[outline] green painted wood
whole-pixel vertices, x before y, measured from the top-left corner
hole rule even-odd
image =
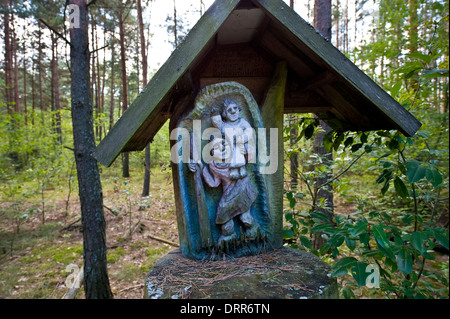
[[[278,128],[278,168],[275,173],[266,175],[268,192],[268,201],[273,223],[273,232],[274,232],[272,245],[276,248],[282,247],[283,231],[283,208],[284,170],[284,147],[283,130],[284,108],[284,101],[288,70],[286,62],[279,62],[276,67],[271,83],[261,108],[261,116],[263,120],[264,126],[267,130],[265,134],[269,134],[269,128]],[[266,146],[269,150],[270,143]]]
[[[341,76],[361,94],[374,104],[381,111],[397,125],[399,130],[408,136],[412,136],[420,128],[421,123],[388,94],[328,41],[323,37],[309,24],[304,20],[284,2],[280,0],[253,0],[254,3],[260,7],[271,17],[273,21],[277,21],[292,34],[291,38],[293,42],[299,40],[305,45],[335,72]]]
[[[157,107],[175,84],[189,68],[196,57],[213,37],[219,28],[234,9],[240,1],[238,0],[221,0],[215,2],[206,12],[190,32],[183,43],[175,50],[166,62],[149,82],[136,99],[94,151],[93,155],[99,162],[108,167],[111,165],[132,137],[145,122],[156,115]]]

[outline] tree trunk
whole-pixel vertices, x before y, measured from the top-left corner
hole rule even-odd
[[[105,49],[104,48],[103,61],[102,78],[102,82],[100,96],[100,102],[102,118],[100,124],[100,140],[102,139],[103,129],[106,133],[106,130],[104,126],[103,117],[105,105],[105,96],[104,91],[105,93],[106,79],[106,49]],[[106,34],[104,32],[104,47],[106,48]]]
[[[28,125],[28,117],[27,98],[27,79],[26,60],[26,40],[24,35],[23,54],[23,105],[25,120],[25,125]],[[25,27],[24,29],[24,34],[25,34]]]
[[[200,16],[202,16],[204,11],[204,5],[203,0],[200,0],[200,11],[199,9],[200,13]]]
[[[296,152],[291,154],[290,161],[290,178],[291,176],[290,184],[291,190],[295,191],[296,190],[298,189],[298,165],[299,167],[298,158],[298,153]],[[296,128],[291,128],[290,133],[290,144],[291,148],[293,148],[295,144],[295,142],[298,136],[298,132]],[[297,117],[291,113],[290,118],[290,123],[291,127],[297,125]]]
[[[112,33],[110,45],[111,45],[111,72],[110,77],[111,75],[110,84],[110,99],[109,120],[109,129],[110,131],[114,123],[114,109],[115,101],[114,97],[115,85],[114,79],[115,81],[115,71],[114,73],[115,67],[115,60],[114,39],[114,31],[113,29]]]
[[[19,71],[17,56],[17,38],[15,30],[14,16],[12,13],[11,17],[12,33],[11,32],[12,38],[11,46],[13,58],[13,63],[14,95],[14,100],[15,102],[14,107],[14,111],[17,113],[21,112],[20,111],[20,104],[19,83],[19,74],[18,69]],[[12,10],[12,4],[10,3],[11,12]]]
[[[335,42],[336,48],[340,49],[339,48],[340,43],[339,39],[339,35],[340,13],[340,0],[337,0],[336,3],[334,18],[335,20],[335,31],[334,29],[335,35]]]
[[[327,39],[331,40],[331,0],[315,0],[314,13],[314,26],[318,32]],[[327,165],[331,164],[332,158],[332,150],[329,154],[325,149],[323,143],[323,137],[332,129],[324,122],[320,120],[321,132],[315,134],[313,152],[323,158],[325,162],[324,164]],[[317,199],[324,198],[326,205],[328,209],[318,209],[329,216],[330,222],[333,217],[333,194],[331,185],[326,189],[320,189],[317,194]],[[316,250],[325,242],[319,234],[313,239],[313,246]],[[331,172],[324,177],[317,178],[315,182],[316,186],[323,184],[331,178]]]
[[[98,41],[97,26],[95,26],[95,43],[96,51],[95,55],[96,61],[96,93],[97,115],[97,119],[98,137],[100,141],[102,138],[101,117],[102,112],[101,98],[100,93],[101,95],[101,79],[99,57],[99,50]]]
[[[329,40],[331,39],[331,0],[315,0],[314,9],[314,26],[317,31],[324,37]]]
[[[176,4],[176,0],[173,0],[174,12],[174,38],[175,42],[174,43],[176,49],[178,46],[178,32],[177,27],[178,29],[177,22],[177,15]]]
[[[63,141],[62,139],[61,118],[61,105],[60,101],[59,80],[58,63],[57,46],[58,40],[57,36],[52,33],[51,37],[52,43],[52,60],[51,64],[52,84],[53,107],[55,127],[55,131],[57,135],[58,141],[61,145]]]
[[[97,162],[91,155],[95,148],[93,124],[93,113],[90,95],[89,55],[88,36],[87,5],[86,0],[69,0],[69,4],[78,5],[80,16],[79,28],[70,28],[70,40],[72,45],[70,50],[71,66],[71,105],[74,142],[74,149],[77,171],[83,230],[83,247],[85,294],[87,299],[104,299],[113,297],[111,291],[107,272],[105,223],[103,207],[102,187]]]
[[[98,125],[97,127],[96,122],[98,115],[98,94],[96,68],[96,61],[95,57],[97,53],[96,50],[95,43],[95,26],[94,17],[92,13],[91,16],[92,21],[91,26],[91,40],[92,52],[96,51],[91,56],[91,99],[93,107],[94,113],[94,128],[95,136],[98,137]]]
[[[12,56],[10,38],[11,34],[10,29],[10,17],[8,12],[4,12],[4,19],[5,41],[4,39],[5,47],[5,84],[6,96],[7,108],[8,114],[12,114],[12,110],[11,108],[13,100],[13,91],[12,66]],[[9,7],[9,0],[4,0],[4,7],[7,8]]]
[[[35,89],[35,73],[36,75],[35,69],[36,69],[35,65],[35,61],[36,60],[32,59],[32,67],[31,86],[32,104],[32,110],[31,119],[32,125],[34,125],[35,111],[36,106]]]
[[[409,0],[409,51],[411,54],[417,52],[418,44],[418,10],[419,8],[417,0]],[[413,78],[410,81],[410,85],[412,90],[417,90],[418,85],[418,81]]]
[[[124,7],[123,3],[121,1],[119,8],[119,15],[118,19],[119,29],[119,35],[121,60],[122,86],[122,109],[124,113],[128,107],[128,94],[127,85],[126,62],[125,44],[124,27],[124,23],[123,19]],[[122,175],[125,179],[129,177],[129,152],[124,152],[122,158]]]
[[[345,10],[344,15],[345,13],[344,20],[344,52],[347,53],[349,52],[349,11],[348,0],[346,0],[345,6]]]
[[[142,87],[145,87],[147,83],[147,64],[146,43],[144,33],[144,27],[142,15],[142,11],[141,0],[136,0],[137,4],[137,12],[139,29],[140,41],[141,53],[142,67],[143,83]],[[148,144],[145,149],[145,156],[144,165],[145,169],[143,186],[142,196],[148,196],[150,189],[150,144]]]
[[[418,5],[417,0],[409,0],[409,49],[410,53],[415,53],[417,52],[418,42]]]
[[[41,111],[44,111],[43,97],[42,80],[42,57],[43,59],[42,52],[42,33],[41,22],[38,21],[38,79],[39,99],[39,106]]]

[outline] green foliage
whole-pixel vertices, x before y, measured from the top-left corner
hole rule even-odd
[[[306,197],[302,192],[285,191],[290,210],[285,213],[285,219],[289,226],[285,227],[284,236],[291,246],[308,250],[319,256],[330,255],[335,259],[345,255],[333,264],[333,276],[345,276],[350,274],[356,285],[345,286],[342,294],[347,297],[354,296],[353,290],[366,285],[367,273],[366,268],[370,265],[377,265],[381,276],[381,289],[387,297],[410,298],[436,297],[441,298],[448,297],[448,290],[436,289],[432,283],[440,282],[447,285],[449,279],[439,274],[428,274],[424,265],[435,258],[430,252],[438,243],[448,249],[449,236],[448,229],[436,225],[437,216],[436,205],[441,199],[439,195],[444,189],[448,194],[448,165],[443,165],[449,150],[430,149],[427,142],[431,134],[422,131],[412,138],[408,138],[395,131],[360,132],[352,133],[333,130],[326,137],[328,147],[338,153],[343,150],[351,154],[360,154],[339,170],[332,180],[335,186],[339,186],[339,177],[363,155],[370,156],[370,159],[360,166],[378,174],[373,177],[383,197],[379,199],[383,210],[373,210],[373,205],[361,205],[356,213],[348,215],[335,215],[331,222],[327,215],[315,210],[321,199],[315,198],[317,191],[310,191],[312,206],[302,212],[295,210],[298,199]],[[320,234],[327,241],[318,249],[313,249],[310,239],[313,234]],[[316,189],[322,185],[314,185],[314,179],[305,174],[301,174],[310,189]],[[402,214],[397,214],[398,207],[402,210]],[[300,134],[306,137],[310,135]]]
[[[72,179],[73,163],[73,154],[70,150],[63,148],[59,134],[50,126],[45,125],[45,123],[52,123],[53,114],[39,111],[34,114],[29,114],[25,125],[25,116],[21,114],[0,114],[0,189],[3,201],[10,203],[4,214],[8,217],[15,220],[18,232],[20,224],[25,221],[33,214],[39,214],[43,223],[45,222],[45,212],[48,194],[47,190],[65,187],[67,176]],[[67,139],[71,139],[70,116],[69,112],[62,110],[62,133]],[[20,204],[25,200],[34,201],[35,205],[27,209]]]
[[[333,154],[334,160],[331,166],[322,165],[322,159],[316,155],[311,155],[308,160],[303,160],[298,173],[307,188],[296,190],[286,190],[284,239],[287,245],[312,252],[332,264],[332,276],[339,278],[343,284],[340,294],[345,298],[356,298],[362,294],[369,297],[402,298],[448,298],[448,270],[432,249],[439,245],[448,250],[449,244],[449,227],[438,222],[439,217],[448,209],[449,163],[448,158],[448,37],[444,30],[448,24],[448,3],[436,3],[432,7],[434,21],[419,21],[419,28],[429,33],[419,41],[417,52],[401,53],[399,48],[409,42],[408,37],[401,37],[398,31],[404,28],[408,15],[408,9],[403,1],[380,1],[380,21],[374,26],[377,30],[375,39],[361,50],[355,52],[361,61],[365,61],[368,72],[383,84],[397,100],[424,124],[414,137],[407,137],[396,131],[382,130],[371,132],[344,132],[341,123],[333,123],[334,129],[324,137],[324,147]],[[357,211],[334,215],[333,219],[318,210],[328,206],[318,195],[318,189],[332,185],[335,196],[352,203]],[[313,119],[302,119],[297,126],[285,127],[285,141],[292,127],[298,130],[297,144],[312,138],[319,129],[317,121]],[[326,184],[317,184],[317,176],[332,176]],[[324,244],[317,248],[314,242],[318,236],[325,240]],[[303,149],[294,145],[288,155]],[[378,288],[375,278],[378,274],[380,279]],[[382,65],[381,73],[376,71]]]

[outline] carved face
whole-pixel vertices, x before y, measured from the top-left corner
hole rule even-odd
[[[223,113],[228,120],[228,121],[233,122],[234,122],[239,119],[240,109],[238,105],[234,103],[227,105],[225,112]]]

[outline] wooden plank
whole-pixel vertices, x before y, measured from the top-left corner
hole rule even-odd
[[[298,85],[298,90],[290,92],[292,97],[294,98],[308,91],[314,90],[328,84],[332,83],[336,78],[337,77],[330,72],[331,71],[325,70],[312,78],[307,80],[302,83]]]
[[[185,40],[172,54],[166,62],[149,82],[129,108],[123,115],[93,153],[93,156],[102,164],[109,167],[125,147],[127,143],[142,125],[154,116],[158,105],[178,80],[189,68],[196,57],[213,37],[219,28],[238,4],[240,0],[221,0],[215,2],[206,12],[189,33]]]
[[[364,127],[368,127],[371,121],[365,114],[357,110],[354,104],[348,102],[341,92],[337,91],[333,86],[329,85],[325,85],[324,87],[317,90],[322,96],[327,101],[337,110],[345,117],[345,123],[351,123],[350,127],[351,127],[356,131],[360,131],[364,129]]]
[[[290,41],[294,43],[299,41],[306,46],[332,69],[344,79],[357,89],[358,92],[372,102],[376,107],[393,121],[401,132],[408,136],[413,136],[422,124],[380,87],[328,41],[324,38],[309,24],[299,16],[286,4],[279,0],[253,0],[255,4],[259,6],[276,22],[280,24],[281,28],[287,30],[283,35],[288,36]]]
[[[266,175],[268,194],[269,209],[272,215],[273,227],[273,240],[271,244],[274,248],[278,248],[282,246],[283,230],[283,197],[278,195],[283,194],[284,180],[284,172],[283,168],[284,162],[283,136],[284,102],[288,70],[286,62],[279,62],[276,67],[271,83],[261,109],[261,116],[266,128],[278,128],[278,168],[275,173]],[[270,146],[270,142],[267,148],[271,153]]]
[[[267,31],[261,39],[260,42],[260,46],[267,52],[273,56],[272,60],[279,61],[287,61],[289,69],[293,70],[296,74],[304,79],[310,78],[314,76],[317,72],[316,68],[314,63],[311,63],[311,59],[302,53],[293,51],[289,48],[281,41],[280,37],[273,33],[269,31],[269,27]]]
[[[286,105],[286,103],[285,102],[284,114],[295,113],[312,113],[316,114],[321,112],[325,112],[332,111],[334,107],[328,106],[299,106],[291,104],[292,105]]]
[[[271,78],[274,69],[271,63],[262,56],[251,46],[247,44],[235,44],[233,45],[224,45],[218,46],[210,61],[207,61],[207,66],[201,74],[201,77],[267,77]]]

